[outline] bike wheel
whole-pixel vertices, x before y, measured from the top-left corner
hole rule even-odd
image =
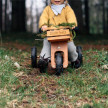
[[[62,71],[63,73],[63,58],[61,54],[62,53],[57,53],[56,56],[56,74],[58,77],[61,73]]]
[[[31,50],[31,64],[32,68],[36,68],[37,66],[37,51],[36,47],[33,47]]]

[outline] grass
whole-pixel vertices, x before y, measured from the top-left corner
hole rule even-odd
[[[8,41],[19,42],[25,44],[33,45],[36,44],[37,46],[40,45],[40,42],[42,43],[42,41],[38,41],[34,41],[36,37],[36,39],[41,39],[41,37],[39,36],[37,36],[37,34],[30,33],[20,32],[16,32],[18,33],[14,32],[12,33],[2,33],[3,42],[10,42]],[[107,45],[108,41],[108,37],[107,34],[101,35],[102,34],[96,35],[90,35],[82,34],[84,35],[79,34],[78,33],[75,39],[75,40],[77,44],[82,44],[80,43],[85,44],[90,44],[90,43],[94,44],[103,45]],[[37,44],[35,43],[37,42]]]
[[[41,73],[36,69],[31,68],[30,57],[30,52],[18,49],[14,48],[14,47],[10,49],[6,46],[0,48],[0,108],[54,108],[107,108],[108,106],[108,70],[102,68],[102,66],[108,64],[108,53],[107,51],[103,49],[101,50],[91,49],[83,51],[84,61],[83,65],[81,68],[77,69],[72,69],[70,65],[67,69],[65,69],[63,74],[60,75],[62,76],[56,77],[58,76],[48,74],[47,70],[46,69],[46,73]],[[18,34],[12,33],[14,34],[7,34],[9,35],[3,34],[2,40],[3,38],[3,44],[10,41],[13,42],[17,42],[22,44],[23,45],[28,44],[26,45],[32,46],[35,44],[38,48],[38,49],[42,46],[42,42],[34,42],[35,37],[36,39],[35,34],[24,34],[22,33]],[[79,40],[84,44],[89,43],[93,40],[93,44],[99,44],[101,39],[102,44],[107,45],[107,35],[103,40],[101,36],[97,39],[96,40],[96,36],[90,37],[84,37],[87,39],[83,40],[82,36],[77,38],[76,43],[80,43]],[[19,70],[14,64],[16,61],[21,67]],[[9,38],[11,35],[11,39]]]
[[[6,55],[9,55],[7,54],[11,55],[11,53],[10,52],[5,50],[6,49],[0,49],[0,96],[1,94],[0,99],[0,106],[3,106],[3,108],[6,103],[6,100],[9,98],[5,98],[9,95],[7,94],[11,95],[9,92],[11,88],[11,86],[17,82],[17,77],[14,77],[13,75],[14,69],[12,60],[8,58],[6,60]]]
[[[40,42],[42,43],[42,41],[37,41],[34,40],[37,39],[41,39],[41,37],[36,35],[37,34],[29,33],[22,32],[18,33],[20,32],[16,33],[14,32],[12,33],[3,33],[2,35],[3,43],[8,42],[16,42],[24,44],[27,44],[32,46],[35,45],[39,47],[40,46]],[[10,37],[11,37],[11,38],[10,39]]]
[[[24,63],[29,61],[30,59],[29,52],[19,51],[14,49],[11,51],[1,47],[0,52],[0,108],[4,108],[6,107],[10,108],[22,106],[24,108],[31,108],[36,106],[40,108],[58,108],[63,107],[61,108],[67,107],[71,107],[78,108],[76,107],[85,108],[107,108],[108,106],[108,79],[107,81],[108,75],[107,70],[102,69],[102,65],[107,64],[107,57],[106,59],[107,52],[103,50],[102,51],[94,50],[83,51],[84,58],[84,62],[83,66],[79,69],[75,70],[76,69],[71,69],[70,65],[59,78],[58,76],[52,75],[47,74],[49,73],[41,74],[36,70],[30,67],[30,63],[26,64]],[[14,65],[14,62],[16,62],[16,61],[21,65],[21,69],[17,69]],[[19,75],[17,75],[21,73],[23,74]]]
[[[4,108],[5,106],[9,104],[9,102],[15,99],[21,100],[25,95],[26,94],[26,90],[30,90],[31,88],[31,86],[28,87],[22,84],[24,83],[18,79],[17,75],[14,75],[21,71],[25,69],[20,69],[20,70],[15,67],[14,64],[16,61],[21,63],[23,61],[21,60],[18,61],[17,60],[20,58],[18,56],[20,52],[18,51],[10,51],[3,48],[0,48],[0,108]],[[16,89],[20,84],[20,89],[16,90]],[[22,57],[20,59],[23,59],[23,55]]]

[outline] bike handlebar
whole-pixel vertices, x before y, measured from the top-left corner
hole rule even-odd
[[[70,27],[60,27],[59,29],[70,29],[72,28]],[[73,28],[75,29],[71,29],[73,30],[76,32],[80,29],[77,27]],[[44,32],[43,31],[40,27],[39,32],[40,33]],[[49,28],[45,31],[50,30],[51,30],[51,28],[52,27],[47,27]],[[59,28],[53,27],[52,29],[58,29]]]

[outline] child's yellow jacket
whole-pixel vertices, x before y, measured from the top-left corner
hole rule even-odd
[[[40,18],[39,24],[39,28],[41,28],[43,25],[48,24],[48,20],[49,20],[49,24],[56,25],[63,23],[75,23],[77,27],[77,22],[75,14],[71,7],[67,5],[65,8],[63,8],[62,12],[60,12],[62,13],[56,16],[52,10],[50,6],[47,6],[44,10]]]

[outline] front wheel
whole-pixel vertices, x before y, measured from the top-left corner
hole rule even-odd
[[[33,47],[31,50],[31,66],[34,68],[38,67],[37,66],[37,51],[36,47]]]
[[[56,53],[56,75],[58,75],[58,77],[61,73],[62,71],[63,73],[63,58],[61,53]]]

